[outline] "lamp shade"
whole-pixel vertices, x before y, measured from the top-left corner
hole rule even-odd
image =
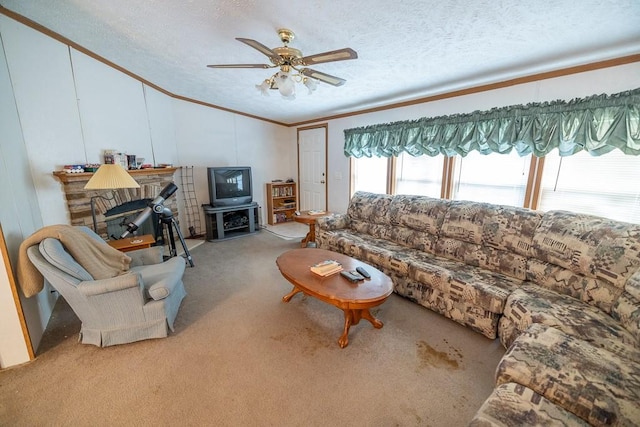
[[[131,188],[139,188],[140,186],[123,167],[117,164],[102,164],[90,179],[83,189],[92,190],[108,189]]]

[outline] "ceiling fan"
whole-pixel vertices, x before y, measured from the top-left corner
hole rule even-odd
[[[345,48],[307,56],[303,56],[300,50],[287,46],[294,39],[295,35],[290,29],[279,29],[278,34],[284,46],[271,49],[255,40],[244,38],[235,38],[269,57],[271,64],[222,64],[206,65],[210,68],[261,68],[266,69],[280,67],[279,71],[260,85],[255,86],[267,95],[267,89],[279,89],[281,94],[286,97],[293,97],[295,92],[294,82],[303,82],[311,92],[315,89],[316,81],[321,81],[334,86],[342,86],[347,80],[306,67],[310,65],[353,59],[357,59],[357,52],[350,48]]]

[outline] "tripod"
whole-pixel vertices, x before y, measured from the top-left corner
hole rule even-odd
[[[170,209],[164,208],[158,218],[158,227],[156,235],[156,241],[160,235],[164,243],[164,235],[163,231],[165,225],[167,228],[167,233],[169,237],[170,257],[177,256],[176,245],[174,235],[174,229],[177,234],[184,250],[185,256],[191,267],[195,267],[190,253],[185,242],[184,238]]]

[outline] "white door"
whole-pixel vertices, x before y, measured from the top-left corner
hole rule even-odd
[[[327,186],[326,158],[327,154],[327,127],[325,125],[317,127],[298,129],[298,154],[299,176],[299,210],[326,210]]]

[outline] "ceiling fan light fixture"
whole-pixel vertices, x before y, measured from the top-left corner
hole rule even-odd
[[[271,81],[270,79],[266,79],[260,84],[259,85],[255,85],[256,89],[260,91],[263,96],[267,96],[269,95],[268,90],[273,88],[272,87]]]
[[[292,74],[281,71],[275,74],[275,80],[278,89],[281,95],[286,99],[295,99],[295,81]]]
[[[342,86],[347,80],[308,68],[305,66],[330,62],[357,59],[357,52],[350,48],[345,48],[308,56],[303,56],[300,50],[287,46],[296,37],[292,30],[282,28],[278,30],[278,34],[284,46],[272,49],[255,40],[242,38],[235,39],[257,50],[269,58],[272,65],[266,64],[216,64],[206,65],[210,68],[261,68],[266,69],[280,67],[279,71],[261,83],[254,86],[264,95],[268,95],[269,90],[278,90],[285,99],[295,99],[295,89],[296,83],[303,83],[311,95],[315,91],[319,82],[323,82],[335,86]],[[297,68],[303,65],[306,68]]]
[[[317,88],[318,82],[314,79],[306,77],[303,77],[303,83],[307,88],[309,90],[309,94],[312,94]]]

